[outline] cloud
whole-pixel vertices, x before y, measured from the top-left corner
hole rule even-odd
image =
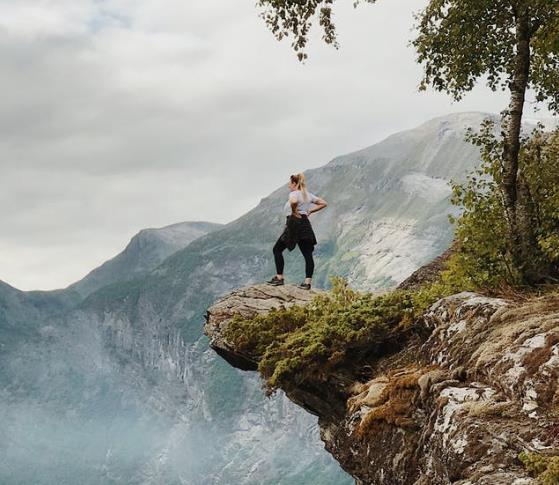
[[[23,289],[64,287],[119,251],[137,230],[187,220],[230,221],[242,214],[282,183],[290,172],[324,164],[333,157],[372,144],[387,135],[448,112],[471,110],[498,111],[506,105],[506,96],[479,88],[461,103],[453,103],[442,94],[416,92],[421,72],[407,43],[412,36],[412,12],[424,6],[425,0],[405,0],[361,6],[356,10],[340,1],[336,19],[342,45],[339,51],[322,44],[317,31],[305,65],[298,63],[287,42],[277,43],[258,15],[253,1],[207,0],[72,0],[40,1],[10,0],[0,6],[0,82],[3,109],[0,113],[0,203],[4,210],[0,233],[0,278]]]
[[[6,0],[0,6],[0,28],[5,33],[21,41],[34,41],[48,38],[71,37],[83,34],[87,29],[87,21],[93,13],[94,2],[75,2],[66,0],[56,1],[46,1]]]

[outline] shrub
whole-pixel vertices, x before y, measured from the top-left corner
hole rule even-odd
[[[254,357],[259,360],[259,370],[264,378],[268,394],[279,388],[287,389],[301,384],[308,380],[325,380],[334,368],[350,363],[357,363],[366,357],[377,355],[388,345],[401,343],[416,317],[438,299],[452,293],[453,289],[442,284],[433,285],[428,288],[414,292],[397,290],[382,295],[357,292],[349,288],[346,281],[340,278],[332,278],[332,291],[317,295],[307,306],[292,306],[286,309],[276,309],[246,320],[237,315],[229,324],[225,332],[226,338],[234,344],[237,349]]]
[[[451,219],[456,225],[457,250],[450,260],[446,277],[448,281],[457,280],[470,288],[495,287],[503,285],[518,285],[525,282],[524,275],[530,275],[529,280],[536,282],[548,279],[554,274],[559,260],[559,129],[552,133],[544,133],[542,125],[537,127],[531,135],[523,138],[519,162],[518,210],[523,212],[519,219],[523,229],[531,237],[525,237],[524,260],[521,268],[515,267],[510,249],[503,198],[501,175],[501,164],[504,141],[495,138],[493,121],[485,120],[478,135],[470,131],[467,139],[481,148],[482,166],[470,173],[464,184],[453,183],[452,202],[462,208],[461,217]]]
[[[520,452],[519,458],[530,473],[537,477],[540,482],[544,485],[559,485],[559,456],[547,456],[537,453]]]

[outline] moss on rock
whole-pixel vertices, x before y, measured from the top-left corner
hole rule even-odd
[[[351,362],[356,364],[364,358],[383,353],[388,347],[401,345],[415,319],[432,303],[449,291],[442,285],[433,285],[426,289],[414,291],[398,290],[383,294],[364,293],[351,290],[343,279],[334,278],[332,291],[318,295],[305,306],[293,306],[286,308],[272,309],[269,313],[247,318],[238,315],[233,318],[225,330],[225,337],[241,353],[254,356],[259,362],[259,370],[264,378],[269,394],[280,387],[285,390],[309,380],[324,381],[335,368]]]
[[[548,456],[538,453],[520,452],[519,458],[530,473],[534,474],[543,485],[559,485],[559,456]]]

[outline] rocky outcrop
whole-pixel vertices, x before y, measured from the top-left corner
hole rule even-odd
[[[304,305],[320,292],[316,290],[309,291],[293,285],[286,285],[277,287],[265,284],[259,284],[238,289],[220,299],[207,310],[204,332],[210,338],[210,346],[222,357],[233,366],[242,370],[258,370],[258,356],[249,355],[237,349],[225,336],[227,325],[236,314],[240,315],[244,318],[249,318],[269,311],[273,308],[288,307],[292,305]],[[295,386],[290,389],[284,389],[289,399],[317,417],[330,416],[340,419],[345,415],[345,405],[347,389],[352,383],[350,376],[343,371],[330,375],[327,381],[319,383],[307,383],[303,386]]]
[[[235,315],[239,315],[246,319],[259,314],[268,312],[273,308],[288,307],[296,304],[300,305],[308,303],[318,292],[317,290],[306,290],[293,285],[274,286],[264,283],[237,289],[226,295],[211,306],[207,311],[204,332],[210,339],[210,346],[221,356],[233,366],[242,370],[257,370],[258,363],[253,356],[244,354],[238,350],[225,338],[224,333],[228,323]]]
[[[400,350],[382,357],[367,373],[361,372],[350,385],[339,386],[337,395],[307,384],[299,393],[290,390],[288,396],[304,407],[318,414],[321,436],[326,448],[355,479],[358,484],[415,485],[459,484],[464,485],[518,485],[539,483],[525,469],[518,457],[521,452],[536,452],[545,455],[559,455],[559,386],[559,295],[554,295],[519,303],[467,293],[462,293],[438,301],[416,324],[423,339],[412,339]],[[210,338],[212,347],[232,364],[245,369],[255,369],[258,363],[253,356],[237,355],[234,347],[224,340],[221,332],[236,312],[249,316],[275,306],[306,303],[310,295],[288,286],[276,288],[258,286],[241,289],[223,298],[209,309],[205,330]],[[330,407],[315,404],[330,399]]]

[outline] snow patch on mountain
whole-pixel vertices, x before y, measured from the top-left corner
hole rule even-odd
[[[418,233],[415,220],[404,223],[398,220],[387,219],[372,223],[357,251],[361,253],[359,259],[365,270],[365,277],[371,281],[375,281],[381,275],[385,282],[383,286],[393,285],[402,281],[420,266],[422,262],[429,258],[439,244],[441,239],[444,235],[438,228],[433,227],[426,231]]]
[[[438,201],[443,200],[449,196],[451,192],[451,189],[447,180],[439,178],[431,177],[419,172],[413,172],[404,176],[401,180],[402,190],[408,194],[417,196],[432,201]]]

